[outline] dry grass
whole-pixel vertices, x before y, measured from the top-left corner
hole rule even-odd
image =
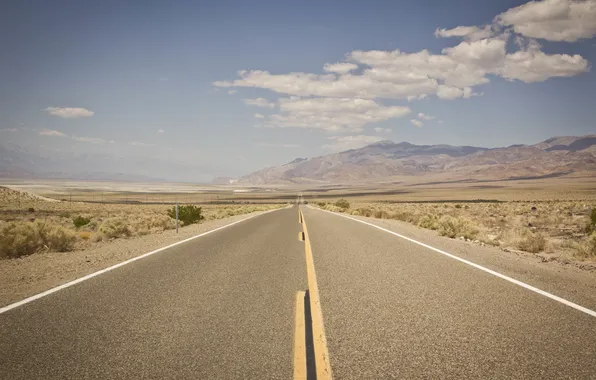
[[[100,241],[158,233],[175,228],[175,221],[166,214],[171,205],[146,205],[142,204],[128,205],[90,203],[78,202],[51,202],[26,194],[0,187],[0,258],[12,258],[44,251],[69,251],[75,249],[86,249]],[[210,205],[202,206],[205,220],[219,219],[259,211],[263,211],[285,206],[285,204],[252,204],[250,205]]]
[[[559,253],[578,258],[595,259],[596,238],[594,234],[589,237],[592,210],[596,208],[596,201],[591,200],[561,201],[510,202],[412,202],[406,203],[368,202],[364,203],[351,201],[351,207],[347,210],[319,200],[314,204],[327,210],[383,219],[394,219],[410,223],[426,229],[436,230],[440,235],[452,238],[461,238],[485,244],[534,253],[543,252]]]

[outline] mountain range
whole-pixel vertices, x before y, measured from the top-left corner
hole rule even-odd
[[[575,173],[596,174],[596,134],[578,137],[570,136],[554,137],[534,145],[516,145],[500,148],[488,148],[468,146],[434,145],[417,145],[406,142],[396,143],[386,140],[360,148],[312,158],[298,158],[284,165],[263,169],[240,178],[237,183],[248,185],[318,183],[344,183],[370,181],[382,182],[399,177],[426,177],[440,176],[453,179],[494,180],[555,177]]]

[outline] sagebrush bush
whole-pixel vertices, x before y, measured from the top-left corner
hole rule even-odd
[[[450,238],[463,237],[467,239],[473,239],[477,235],[479,231],[472,223],[472,222],[466,219],[453,217],[449,216],[442,216],[439,220],[437,229],[440,235],[450,237]]]
[[[92,221],[90,220],[92,219],[81,216],[74,217],[72,221],[75,228],[79,228],[87,225]]]
[[[180,205],[179,208],[178,218],[186,225],[194,224],[199,222],[205,218],[202,215],[202,208],[194,205]],[[172,209],[168,210],[168,217],[175,219],[176,217],[176,210],[175,205]],[[233,209],[226,209],[228,216],[232,216],[236,214]]]
[[[105,220],[99,225],[98,231],[101,235],[101,236],[109,239],[113,238],[128,237],[132,235],[131,229],[128,223],[128,219],[124,217],[113,217]]]
[[[339,199],[341,200],[336,201],[334,205],[339,208],[345,209],[349,209],[350,208],[350,204],[347,200],[343,199]]]
[[[589,236],[588,236],[587,240],[583,242],[576,245],[575,248],[575,255],[584,258],[596,258],[596,232],[594,232]]]
[[[38,221],[36,222],[13,222],[4,224],[0,230],[0,257],[5,258],[14,258],[32,254],[47,249],[61,252],[72,250],[77,236],[71,231],[59,225],[48,224],[43,222]]]
[[[426,214],[420,219],[418,223],[418,227],[434,230],[437,230],[439,227],[439,218],[436,216],[432,214]]]
[[[596,232],[596,208],[593,208],[591,211],[590,218],[586,227],[585,230],[587,234],[592,234],[590,233]]]
[[[528,230],[524,230],[521,235],[521,238],[517,242],[517,248],[523,251],[534,253],[542,252],[546,247],[547,240],[542,234],[533,232]]]

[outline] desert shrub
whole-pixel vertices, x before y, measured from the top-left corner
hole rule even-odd
[[[471,221],[461,218],[457,218],[449,216],[444,216],[439,219],[438,224],[438,231],[441,236],[446,236],[451,238],[462,237],[469,239],[473,239],[479,232],[477,228],[475,228]]]
[[[70,251],[73,247],[76,239],[76,236],[74,232],[60,226],[52,226],[49,228],[42,230],[43,239],[47,247],[51,250],[62,252]]]
[[[75,228],[79,228],[89,224],[91,221],[91,219],[90,218],[86,218],[82,216],[78,216],[74,218],[73,219],[72,221]]]
[[[456,204],[455,207],[457,209],[461,209],[462,207],[462,205],[460,204]]]
[[[596,208],[593,208],[591,211],[590,218],[586,227],[585,230],[587,234],[590,234],[596,231]]]
[[[359,216],[360,214],[358,210],[352,210],[350,214],[354,216]]]
[[[517,242],[517,248],[523,251],[533,253],[537,253],[543,251],[546,247],[547,242],[545,238],[542,234],[533,232],[528,230],[524,230],[521,235],[521,238]]]
[[[320,207],[325,207],[326,203],[327,202],[317,202],[316,204]]]
[[[336,201],[334,205],[339,208],[345,209],[349,209],[350,207],[350,205],[348,201],[344,199],[339,199],[341,200]]]
[[[381,210],[375,210],[373,214],[374,217],[377,218],[381,219],[385,219],[389,218],[389,214],[384,210],[380,209]]]
[[[36,211],[35,210],[33,207],[29,207],[28,210],[28,212],[32,213]]]
[[[596,258],[596,232],[593,232],[588,238],[587,240],[583,242],[576,245],[575,248],[576,250],[575,255],[584,258]]]
[[[98,231],[101,235],[103,237],[110,239],[112,238],[127,237],[132,235],[132,232],[128,222],[127,218],[123,217],[113,217],[105,220],[99,225]]]
[[[0,257],[5,258],[13,258],[31,254],[36,252],[42,249],[44,243],[39,233],[37,224],[33,223],[22,223],[12,222],[4,224],[0,231]]]
[[[437,230],[439,227],[439,218],[436,216],[432,214],[425,214],[418,222],[418,227],[434,230]]]
[[[77,236],[71,231],[59,225],[51,225],[41,222],[11,222],[2,226],[0,230],[0,257],[7,258],[13,258],[32,254],[46,249],[58,251],[68,251],[72,249]]]
[[[183,225],[188,225],[198,223],[205,218],[201,214],[203,209],[194,205],[180,205],[179,208],[179,220],[185,224]],[[167,212],[169,217],[175,219],[176,215],[176,210],[175,206]],[[233,209],[227,209],[227,213],[229,216],[236,215],[233,213]]]
[[[62,212],[58,214],[60,215],[59,216],[63,218],[70,218],[70,213],[68,212]]]
[[[373,211],[371,209],[367,208],[359,208],[358,210],[359,214],[363,216],[370,217],[372,215]]]

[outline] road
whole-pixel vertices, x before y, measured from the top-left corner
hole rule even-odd
[[[596,378],[596,317],[380,230],[338,216],[301,206],[307,232],[303,240],[298,206],[262,215],[125,265],[0,314],[0,379],[166,379],[289,379],[303,376],[323,378],[321,362],[327,359],[333,379],[482,378],[568,378]],[[297,297],[307,291],[304,305]],[[295,370],[304,359],[305,371]]]

